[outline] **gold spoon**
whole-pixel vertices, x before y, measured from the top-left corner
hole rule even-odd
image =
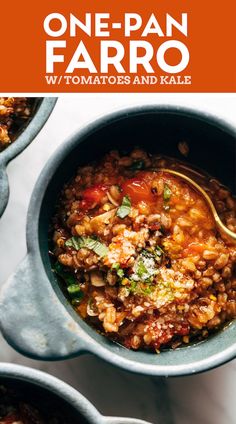
[[[204,198],[209,206],[212,213],[217,226],[224,233],[229,237],[235,241],[236,241],[236,233],[235,233],[227,228],[223,223],[220,218],[212,201],[204,189],[193,180],[191,178],[180,172],[165,168],[161,168],[160,170],[164,172],[172,174],[181,178],[187,182],[194,187],[197,191],[201,193],[201,194]]]

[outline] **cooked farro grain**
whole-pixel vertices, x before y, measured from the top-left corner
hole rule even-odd
[[[173,159],[150,155],[138,148],[124,157],[114,150],[100,161],[79,169],[76,176],[63,189],[53,222],[53,254],[55,261],[54,268],[63,280],[75,309],[88,323],[107,336],[129,348],[158,350],[164,347],[176,348],[182,343],[187,344],[193,340],[203,338],[236,316],[236,277],[235,272],[236,248],[230,240],[223,239],[217,229],[210,211],[202,196],[181,179],[162,171],[160,167],[181,168],[181,164]],[[236,202],[228,190],[217,181],[195,172],[191,176],[191,168],[187,169],[184,170],[206,189],[212,198],[222,219],[231,230],[236,231]]]

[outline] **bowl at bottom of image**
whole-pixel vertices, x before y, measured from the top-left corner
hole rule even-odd
[[[76,390],[69,385],[58,379],[44,372],[39,371],[35,369],[8,363],[0,363],[0,387],[2,394],[0,400],[1,414],[6,407],[8,414],[8,419],[6,422],[12,422],[9,417],[11,414],[16,416],[23,413],[26,417],[31,416],[30,413],[40,418],[40,422],[50,422],[60,424],[149,424],[145,421],[133,418],[103,417],[89,401]],[[9,411],[12,407],[12,411]]]
[[[56,276],[53,272],[48,252],[48,231],[57,201],[57,197],[65,183],[73,176],[80,165],[84,165],[114,149],[129,150],[138,145],[151,153],[155,153],[186,161],[179,148],[179,142],[187,142],[189,151],[187,159],[188,163],[205,171],[218,179],[235,193],[235,129],[220,119],[201,112],[182,107],[164,106],[158,105],[137,107],[120,111],[102,118],[85,127],[66,141],[49,160],[37,181],[32,197],[28,213],[27,234],[28,255],[2,288],[0,300],[0,323],[4,337],[16,349],[29,357],[54,360],[73,357],[85,352],[90,352],[117,366],[132,372],[156,376],[176,376],[205,371],[226,362],[235,357],[236,351],[236,321],[232,322],[216,333],[203,341],[173,350],[168,349],[158,354],[152,352],[129,350],[98,333],[78,316],[60,289]]]

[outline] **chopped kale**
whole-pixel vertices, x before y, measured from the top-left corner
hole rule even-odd
[[[107,255],[108,251],[108,249],[106,245],[100,242],[96,239],[95,239],[88,237],[73,237],[69,239],[68,239],[65,244],[67,247],[71,247],[75,249],[76,250],[78,250],[82,248],[86,248],[95,252],[99,257],[103,257]]]
[[[121,205],[118,209],[116,215],[120,218],[122,219],[129,215],[129,214],[131,210],[131,202],[129,197],[128,196],[124,196],[122,200],[122,204]]]

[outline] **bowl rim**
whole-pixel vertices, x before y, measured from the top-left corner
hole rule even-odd
[[[151,113],[178,114],[188,117],[193,117],[201,121],[207,122],[220,129],[232,136],[236,138],[236,128],[224,120],[206,112],[186,107],[172,105],[152,104],[119,109],[111,114],[107,114],[91,122],[68,138],[54,153],[49,159],[43,169],[35,185],[30,202],[27,219],[27,246],[29,254],[37,255],[39,268],[42,267],[45,271],[40,252],[38,225],[40,216],[42,201],[48,185],[60,164],[69,154],[81,140],[107,125],[128,117],[142,114]],[[125,358],[118,353],[112,352],[95,340],[83,330],[86,336],[86,340],[91,339],[88,345],[88,351],[115,365],[132,372],[155,376],[178,376],[201,372],[214,368],[232,359],[236,356],[236,344],[232,340],[232,345],[218,353],[212,355],[201,360],[186,364],[174,365],[157,365],[149,364],[139,361],[137,352],[137,361]],[[77,355],[74,352],[69,358]],[[36,233],[36,237],[31,236]],[[48,281],[52,289],[51,282]]]
[[[0,379],[5,378],[11,380],[15,380],[22,381],[49,391],[68,402],[68,404],[79,412],[85,418],[92,424],[98,424],[98,418],[101,422],[102,417],[93,404],[79,392],[74,388],[68,384],[58,378],[51,375],[43,371],[33,368],[27,367],[22,365],[7,363],[0,363]]]

